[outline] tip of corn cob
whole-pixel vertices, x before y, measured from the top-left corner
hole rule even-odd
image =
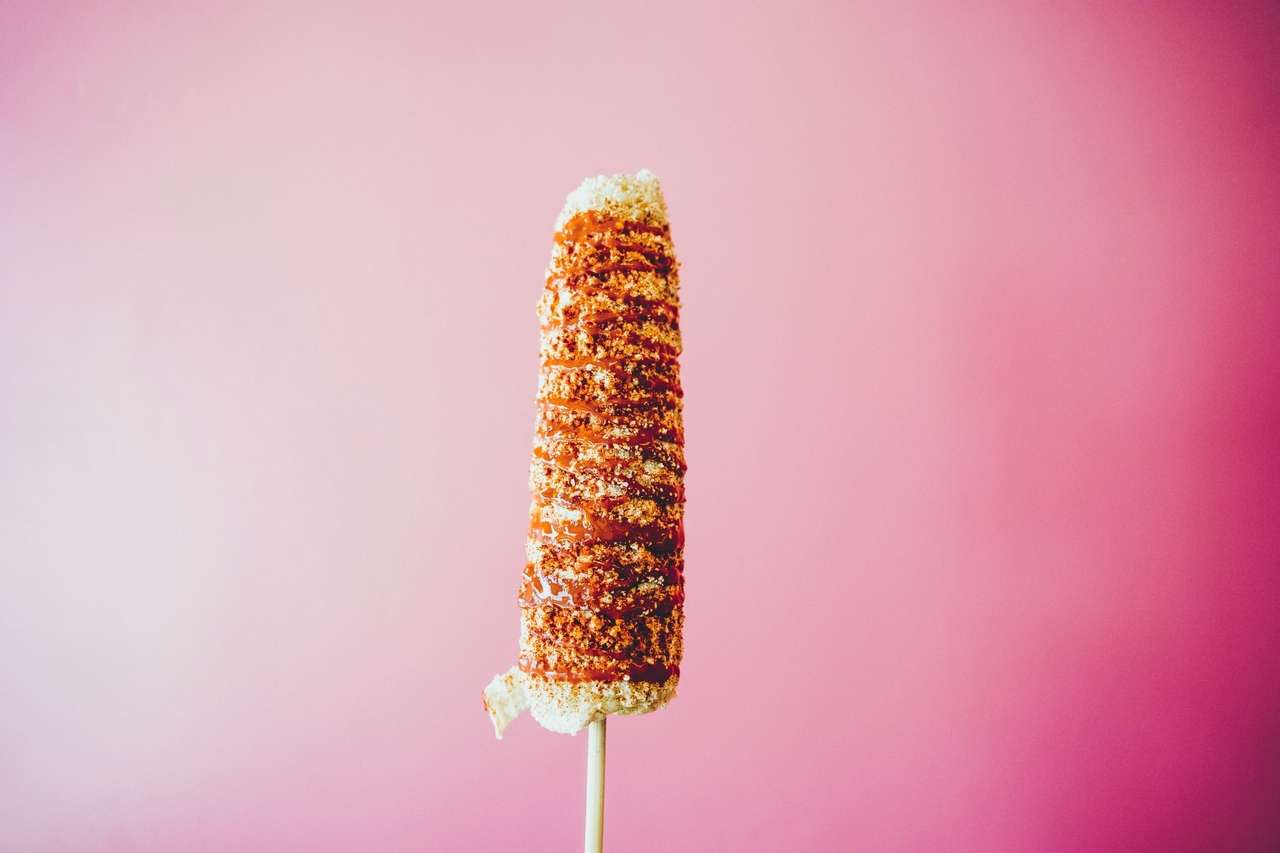
[[[575,214],[588,210],[603,211],[620,219],[659,224],[667,224],[667,210],[660,183],[656,175],[643,168],[634,174],[601,175],[584,179],[577,189],[568,194],[563,208],[556,223],[556,230],[561,229]]]
[[[505,728],[523,711],[529,710],[534,719],[545,728],[554,732],[573,735],[591,722],[609,716],[643,714],[659,709],[675,697],[678,678],[674,676],[662,684],[624,681],[606,682],[556,683],[529,676],[516,667],[507,672],[496,675],[483,692],[484,705],[493,723],[496,737],[501,740]]]

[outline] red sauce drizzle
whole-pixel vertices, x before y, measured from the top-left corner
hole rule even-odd
[[[615,234],[642,233],[661,235],[669,234],[669,227],[652,225],[629,220],[622,220],[604,215],[598,211],[589,210],[576,213],[555,235],[555,241],[562,244],[566,242],[581,242],[589,235],[595,233]]]
[[[554,236],[558,244],[575,244],[560,256],[546,284],[581,298],[600,297],[622,307],[618,310],[582,310],[577,298],[570,301],[560,316],[541,326],[544,334],[559,326],[611,343],[617,341],[640,350],[636,357],[544,358],[543,368],[581,369],[602,368],[617,378],[612,399],[601,401],[548,397],[540,398],[537,434],[557,451],[552,455],[540,444],[533,450],[536,459],[579,477],[599,478],[622,485],[626,496],[578,500],[549,491],[535,495],[529,537],[555,552],[594,545],[641,546],[656,558],[646,561],[642,577],[617,564],[576,563],[571,577],[542,575],[528,564],[518,598],[525,605],[547,605],[583,610],[621,620],[668,615],[683,602],[683,521],[669,518],[662,509],[684,501],[683,483],[638,484],[627,472],[644,459],[654,459],[682,475],[682,429],[664,424],[663,414],[677,405],[683,392],[678,379],[677,347],[640,335],[635,327],[652,322],[678,330],[678,306],[673,299],[656,299],[628,292],[609,277],[616,272],[645,272],[669,276],[676,261],[662,245],[649,245],[633,235],[669,235],[669,228],[613,218],[592,210],[574,215]],[[520,669],[553,681],[620,680],[661,684],[680,669],[592,646],[562,649],[611,663],[552,668],[526,653],[519,660]],[[650,523],[624,520],[616,510],[633,498],[654,500],[659,509]],[[588,461],[578,456],[581,443],[634,447],[636,451]],[[550,633],[541,638],[555,648],[565,641]],[[597,548],[593,560],[607,560]],[[661,448],[678,445],[675,453]]]
[[[679,675],[679,667],[647,662],[620,662],[616,666],[565,670],[554,670],[527,654],[521,654],[518,660],[518,666],[524,672],[537,675],[547,680],[555,682],[578,683],[585,681],[616,681],[627,680],[640,683],[651,683],[660,684],[666,682],[670,677]]]

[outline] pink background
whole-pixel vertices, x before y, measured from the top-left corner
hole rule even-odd
[[[579,845],[584,742],[519,722],[497,743],[479,704],[482,684],[514,661],[537,350],[534,308],[559,202],[583,175],[649,166],[664,178],[684,271],[689,480],[687,657],[680,698],[665,712],[611,724],[607,838],[612,850],[1275,851],[1280,844],[1280,15],[1272,3],[944,5],[586,5],[405,3],[342,13],[307,4],[0,3],[0,851],[570,850]]]

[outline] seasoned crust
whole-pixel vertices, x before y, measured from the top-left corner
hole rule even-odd
[[[521,670],[549,673],[583,672],[600,673],[596,679],[623,678],[637,669],[676,669],[682,657],[681,629],[683,622],[682,607],[670,606],[665,613],[639,615],[621,618],[602,613],[571,609],[549,604],[521,606],[522,621],[521,642],[522,653]],[[633,675],[629,680],[650,680]]]
[[[603,499],[618,498],[646,499],[674,504],[683,499],[683,485],[679,470],[658,458],[648,458],[627,446],[604,446],[604,450],[596,454],[598,461],[576,455],[580,445],[548,446],[552,452],[535,456],[530,467],[530,489],[534,496],[557,496],[575,502],[598,502]]]
[[[527,567],[538,575],[563,580],[587,578],[606,585],[634,584],[651,577],[664,577],[674,584],[682,584],[683,556],[681,551],[657,551],[636,543],[550,543],[537,539],[530,539],[526,547]]]
[[[521,589],[521,666],[494,679],[484,696],[498,734],[514,714],[527,707],[544,727],[569,733],[608,713],[643,713],[660,707],[674,695],[682,653],[684,460],[681,392],[677,359],[680,352],[678,271],[660,187],[652,173],[642,173],[587,179],[568,199],[556,226],[557,234],[538,311],[542,333],[537,425],[529,480],[534,497],[525,571]]]
[[[616,364],[559,365],[550,363],[540,370],[537,400],[567,400],[598,404],[602,407],[640,406],[662,409],[672,409],[679,405],[682,398],[678,365],[668,361],[640,361],[635,360]]]
[[[641,446],[655,444],[672,456],[684,457],[680,446],[683,438],[681,408],[679,404],[663,409],[607,411],[614,407],[596,406],[601,410],[563,405],[547,400],[540,409],[535,444],[552,439],[578,440],[580,447],[588,444]]]
[[[559,325],[545,329],[542,334],[541,355],[543,360],[563,361],[670,358],[675,359],[681,352],[681,339],[679,330],[673,323],[650,319],[641,322]]]
[[[608,328],[611,334],[623,334],[634,331],[642,323],[657,323],[678,332],[678,302],[664,295],[665,287],[650,283],[656,274],[645,272],[619,272],[608,274],[609,288],[585,289],[562,287],[562,279],[552,279],[537,304],[537,312],[544,331],[561,326],[575,326],[590,329]]]

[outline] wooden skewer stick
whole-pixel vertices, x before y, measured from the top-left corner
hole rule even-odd
[[[587,745],[587,761],[585,843],[584,849],[585,853],[603,853],[604,803],[604,784],[606,741],[606,717],[589,723]]]

